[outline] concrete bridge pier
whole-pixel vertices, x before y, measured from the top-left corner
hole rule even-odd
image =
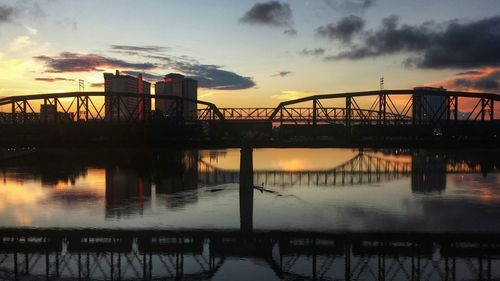
[[[247,234],[251,234],[253,231],[253,198],[254,194],[253,171],[253,148],[241,148],[240,165],[240,174],[239,193],[240,215],[240,229],[242,233]]]

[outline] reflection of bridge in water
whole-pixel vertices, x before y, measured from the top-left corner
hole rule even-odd
[[[246,258],[265,262],[279,280],[497,280],[500,276],[500,241],[497,235],[463,234],[417,234],[373,233],[339,234],[288,232],[261,232],[247,235],[237,231],[198,231],[100,230],[26,230],[4,229],[0,231],[0,280],[85,280],[204,280],[213,278],[231,258]]]
[[[445,160],[441,157],[436,159],[429,159],[430,157],[423,157],[413,156],[411,161],[405,161],[394,158],[383,157],[368,153],[359,152],[352,158],[330,169],[314,170],[254,170],[254,182],[259,185],[270,186],[334,186],[370,184],[389,181],[413,175],[417,176],[424,173],[431,174],[464,173],[482,173],[481,165],[471,165],[467,163],[459,162],[447,165]],[[203,160],[199,160],[198,176],[199,182],[203,184],[210,185],[233,183],[239,183],[239,170],[227,169],[218,168],[214,165]],[[434,167],[428,167],[430,163],[434,163]],[[435,162],[441,165],[436,167]]]

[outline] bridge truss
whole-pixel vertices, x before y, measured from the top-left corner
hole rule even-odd
[[[482,122],[498,120],[500,114],[495,113],[495,103],[500,101],[500,95],[487,93],[474,93],[439,90],[417,89],[411,90],[388,90],[318,95],[282,102],[275,108],[219,108],[213,103],[173,96],[104,92],[78,92],[17,96],[0,99],[0,124],[16,124],[58,122],[80,122],[103,121],[111,123],[140,123],[160,119],[175,119],[183,122],[225,120],[267,121],[282,124],[305,124],[309,125],[332,124],[342,124],[348,127],[353,124],[373,124],[384,125],[471,122]],[[167,107],[161,113],[153,109],[152,105],[165,101]],[[197,104],[193,107],[196,112],[187,112],[186,104]]]

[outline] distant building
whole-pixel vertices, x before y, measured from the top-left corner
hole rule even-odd
[[[41,104],[40,107],[40,116],[42,123],[53,123],[57,122],[57,110],[56,105],[48,104]]]
[[[449,112],[447,95],[439,95],[446,92],[446,89],[442,88],[424,87],[415,87],[414,89],[416,93],[413,96],[413,119],[416,124],[425,124],[430,122],[436,123],[440,123],[440,121],[447,120]]]
[[[165,76],[164,81],[155,82],[155,95],[160,96],[174,96],[188,98],[193,100],[197,100],[197,81],[193,79],[184,77],[183,75],[175,73],[170,73]],[[155,110],[163,117],[175,116],[176,112],[174,101],[158,98],[155,100]],[[182,109],[182,114],[184,119],[193,120],[197,118],[197,104],[194,102],[184,102]]]
[[[106,114],[105,118],[109,120],[143,120],[150,113],[151,109],[150,101],[139,98],[131,97],[121,98],[121,103],[110,94],[113,93],[120,93],[143,94],[151,95],[151,83],[142,80],[142,75],[139,74],[138,78],[127,75],[121,75],[117,69],[116,74],[108,73],[104,73],[105,87],[105,106]]]

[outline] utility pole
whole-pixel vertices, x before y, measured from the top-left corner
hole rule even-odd
[[[380,80],[380,90],[384,90],[384,77],[381,77]]]
[[[84,80],[80,79],[78,80],[79,82],[79,92],[84,92],[84,88],[85,88],[84,84]]]

